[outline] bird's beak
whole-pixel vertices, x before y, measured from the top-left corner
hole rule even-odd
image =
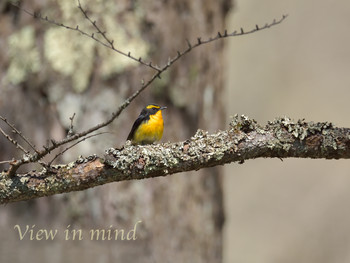
[[[159,109],[162,110],[167,109],[168,108],[164,106]]]

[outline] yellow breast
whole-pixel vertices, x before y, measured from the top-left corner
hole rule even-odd
[[[133,139],[134,142],[144,144],[149,144],[158,141],[162,138],[164,126],[161,110],[160,110],[155,114],[150,116],[149,120],[145,122],[143,122],[135,132]]]

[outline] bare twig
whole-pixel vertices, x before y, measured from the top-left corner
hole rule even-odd
[[[87,139],[103,134],[108,133],[109,132],[101,132],[99,133],[93,134],[83,138],[79,140],[73,144],[66,148],[62,151],[55,155],[55,156],[48,164],[48,166],[52,166],[51,165],[55,159],[56,159],[60,156],[62,155],[67,151],[75,146],[81,142],[86,140]]]
[[[198,47],[204,44],[207,44],[217,40],[229,37],[234,37],[241,36],[254,33],[258,31],[264,30],[279,24],[283,22],[288,16],[289,15],[284,15],[278,20],[274,19],[271,23],[267,23],[262,27],[258,27],[256,24],[256,27],[248,31],[244,32],[242,28],[241,27],[241,32],[237,33],[237,31],[235,31],[229,34],[228,34],[226,29],[224,32],[224,34],[218,33],[214,38],[210,38],[206,40],[202,40],[201,38],[197,38],[197,42],[195,44],[191,44],[189,40],[187,39],[186,38],[187,46],[187,50],[186,48],[183,52],[177,51],[177,55],[171,59],[170,59],[166,65],[161,68],[161,72],[163,72],[175,62],[193,49]]]
[[[9,123],[7,119],[1,116],[0,115],[0,119],[4,121],[11,129],[12,127],[12,131],[20,136],[37,154],[38,152],[38,151],[32,143],[17,129],[15,127],[13,124]]]
[[[73,121],[75,116],[75,113],[73,113],[72,117],[69,118],[71,122],[70,121],[70,125],[67,135],[67,137],[71,137],[74,133]]]
[[[0,131],[4,136],[4,137],[14,145],[15,145],[16,148],[21,150],[25,155],[29,155],[31,153],[28,150],[24,149],[24,147],[20,145],[17,141],[12,138],[6,133],[4,131],[1,127],[0,129]]]

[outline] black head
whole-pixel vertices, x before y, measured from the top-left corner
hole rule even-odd
[[[150,104],[148,105],[142,110],[140,115],[147,116],[148,116],[152,115],[156,113],[160,110],[166,109],[166,107],[160,107],[159,105],[155,104]]]

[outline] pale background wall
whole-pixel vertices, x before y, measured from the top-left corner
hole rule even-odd
[[[350,1],[310,0],[268,0],[262,1],[244,0],[236,0],[234,12],[227,22],[227,29],[252,28],[257,23],[261,25],[285,14],[290,16],[281,25],[256,34],[227,40],[227,95],[228,113],[245,114],[263,124],[275,117],[286,115],[295,119],[304,118],[308,121],[332,121],[336,126],[350,127],[349,111],[350,65]],[[243,165],[233,164],[225,167],[225,198],[226,220],[224,235],[224,262],[270,262],[350,262],[350,161],[339,161],[287,159],[283,161],[258,159],[247,162]]]

